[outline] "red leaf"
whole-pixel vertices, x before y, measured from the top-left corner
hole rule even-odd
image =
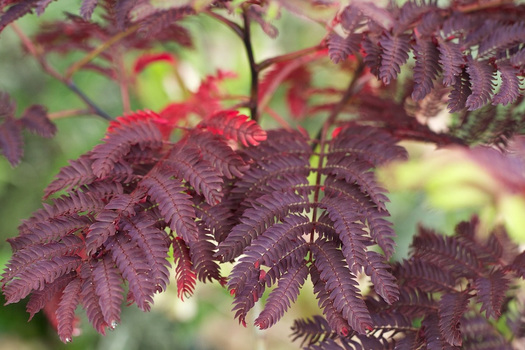
[[[266,140],[266,133],[254,120],[249,120],[249,117],[241,114],[237,111],[230,110],[226,110],[215,114],[199,124],[200,128],[205,128],[216,134],[222,135],[226,138],[241,142],[246,147],[250,145],[256,146],[261,142]]]
[[[152,111],[148,110],[140,110],[134,112],[131,114],[118,117],[114,120],[110,122],[107,131],[108,134],[113,133],[117,130],[123,127],[128,125],[135,124],[145,121],[152,120],[155,125],[161,133],[164,139],[168,139],[175,124],[165,119],[158,114]]]
[[[140,56],[135,62],[133,70],[135,74],[142,72],[145,68],[151,64],[156,62],[163,61],[173,64],[175,64],[176,60],[174,56],[167,52],[158,53],[146,54]]]

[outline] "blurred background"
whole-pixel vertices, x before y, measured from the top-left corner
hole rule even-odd
[[[278,324],[268,331],[260,331],[251,326],[244,328],[238,325],[231,312],[231,298],[227,290],[219,286],[199,283],[194,296],[182,302],[177,298],[176,287],[173,283],[167,292],[157,296],[151,313],[143,313],[134,306],[124,308],[122,316],[122,323],[104,337],[95,332],[85,318],[84,311],[80,312],[82,333],[66,346],[61,341],[40,312],[29,324],[24,302],[5,306],[0,294],[0,350],[95,349],[275,349],[291,349],[300,347],[290,341],[290,327],[294,319],[320,313],[311,286],[306,285],[293,309]],[[44,188],[67,162],[90,150],[103,136],[108,122],[97,116],[77,116],[55,120],[59,131],[54,139],[45,139],[25,133],[25,153],[22,163],[14,169],[0,156],[0,271],[11,257],[11,250],[6,239],[17,235],[17,226],[35,210],[40,207]],[[244,49],[239,39],[227,28],[213,19],[202,16],[183,20],[194,36],[194,50],[183,50],[176,45],[157,48],[154,52],[171,51],[179,58],[177,70],[190,89],[196,89],[203,78],[221,69],[236,72],[238,77],[226,80],[223,87],[233,95],[247,95],[249,90],[249,72]],[[79,99],[62,84],[44,73],[34,58],[23,50],[20,41],[11,28],[7,28],[0,35],[0,90],[8,92],[17,104],[17,116],[31,104],[44,104],[51,113],[65,110],[85,107]],[[418,222],[450,233],[459,219],[467,218],[468,212],[458,211],[448,214],[429,209],[421,192],[392,192],[390,209],[397,233],[400,237],[396,259],[405,258],[410,241]],[[266,36],[258,25],[253,26],[255,54],[258,60],[314,45],[322,39],[326,29],[315,23],[283,12],[282,17],[274,22],[281,34],[275,40]],[[137,90],[131,101],[132,109],[148,108],[157,111],[178,96],[172,82],[174,68],[169,63],[160,62],[152,65],[137,77]],[[74,78],[76,85],[111,116],[122,115],[122,107],[118,85],[93,72],[78,72]],[[63,11],[78,14],[79,1],[61,1],[50,5],[43,16],[28,15],[16,23],[28,35],[34,33],[41,23],[63,17]],[[48,58],[58,71],[63,72],[80,55],[52,55]],[[286,108],[282,90],[278,89],[271,108],[286,117]],[[308,120],[303,124],[311,134],[316,134],[322,120]],[[271,118],[262,118],[263,127],[277,127]],[[321,70],[313,79],[326,79],[328,73]],[[132,54],[126,63],[131,70],[136,55]],[[414,153],[422,152],[420,146],[412,146]],[[331,82],[337,83],[337,76],[330,76]],[[298,122],[289,120],[293,126]]]

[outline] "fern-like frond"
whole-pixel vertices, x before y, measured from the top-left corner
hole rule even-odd
[[[492,66],[486,61],[479,61],[469,58],[466,71],[470,77],[471,91],[473,92],[468,97],[466,101],[465,106],[470,110],[478,109],[489,102],[492,96],[494,88],[493,76],[494,74]]]
[[[510,48],[525,41],[525,23],[521,22],[517,22],[509,25],[498,23],[498,25],[491,28],[490,35],[484,40],[480,41],[479,45],[478,54],[479,57],[486,57]]]
[[[350,327],[348,320],[343,317],[341,310],[338,310],[330,297],[332,295],[330,290],[327,286],[328,279],[324,279],[322,278],[318,269],[314,263],[310,267],[310,274],[319,307],[321,308],[325,316],[329,326],[328,329],[331,329],[333,333],[329,336],[335,337],[336,335],[343,336],[347,336],[354,332]]]
[[[88,155],[84,155],[75,160],[69,160],[70,165],[62,168],[56,176],[56,179],[47,186],[44,192],[45,194],[44,198],[46,198],[57,191],[64,190],[68,191],[76,187],[92,183],[96,178],[91,168],[93,161]]]
[[[514,103],[520,95],[520,85],[519,70],[508,64],[503,64],[498,66],[498,69],[501,74],[501,83],[499,91],[493,96],[492,101],[493,105],[499,104],[506,105]]]
[[[415,61],[414,74],[413,76],[415,85],[411,97],[416,101],[422,100],[425,96],[429,94],[434,85],[434,80],[441,70],[441,68],[438,63],[439,57],[439,52],[435,45],[432,41],[421,39],[417,39],[414,47]]]
[[[362,42],[362,47],[365,54],[364,62],[369,68],[372,74],[379,78],[381,63],[382,55],[382,51],[380,46],[376,40],[366,36],[365,37]]]
[[[12,167],[14,167],[20,163],[22,157],[24,152],[23,145],[23,139],[21,133],[22,129],[13,117],[6,117],[0,127],[0,150],[7,160],[8,160]]]
[[[460,273],[467,276],[477,275],[476,271],[482,267],[475,251],[466,245],[451,237],[440,235],[428,230],[421,230],[419,235],[414,238],[412,245],[413,253],[413,257],[434,263],[440,267],[448,270],[454,273]]]
[[[190,255],[190,251],[183,239],[179,237],[175,237],[173,241],[173,249],[174,263],[176,267],[175,271],[175,275],[177,283],[177,288],[178,296],[182,301],[184,297],[188,298],[192,295],[195,287],[196,276],[193,270],[193,266]]]
[[[98,294],[96,292],[96,285],[94,273],[94,267],[92,262],[84,262],[80,269],[80,275],[82,282],[82,286],[80,296],[82,306],[86,312],[87,318],[97,332],[104,334],[106,329],[109,325],[104,321],[104,314],[101,307]]]
[[[387,197],[382,193],[387,191],[377,184],[374,173],[371,171],[370,164],[367,162],[355,160],[350,157],[345,157],[338,161],[333,161],[329,160],[323,170],[323,171],[333,175],[339,180],[343,180],[348,183],[355,183],[363,193],[367,194],[375,205],[381,210],[386,210],[385,203],[389,201]]]
[[[450,345],[457,346],[462,346],[462,341],[459,324],[460,320],[467,308],[470,298],[469,294],[463,293],[452,293],[448,294],[443,294],[439,303],[439,329],[443,337]]]
[[[112,257],[125,280],[128,281],[131,296],[130,300],[136,302],[138,307],[144,311],[149,311],[150,307],[153,302],[153,295],[155,292],[155,284],[151,283],[149,274],[150,268],[148,260],[138,245],[127,236],[122,234],[119,234],[111,237],[107,247],[111,250]]]
[[[198,219],[202,220],[204,225],[214,237],[217,242],[222,242],[227,236],[235,224],[235,217],[232,209],[227,202],[222,202],[217,205],[212,206],[202,201],[199,206],[194,208]]]
[[[204,160],[211,164],[222,176],[226,176],[228,179],[239,178],[243,176],[244,172],[248,170],[249,166],[245,162],[233,149],[224,142],[223,138],[208,132],[193,131],[186,141],[191,146],[198,148]]]
[[[396,145],[397,141],[392,135],[381,129],[367,126],[350,126],[341,130],[337,136],[331,141],[329,149],[328,160],[334,157],[336,162],[343,159],[340,158],[349,156],[356,159],[368,162],[373,167],[381,165],[394,159],[402,159],[406,158],[406,151],[401,147]]]
[[[367,244],[369,240],[366,236],[366,232],[363,230],[364,225],[358,221],[358,218],[351,209],[347,207],[345,202],[344,197],[339,197],[331,198],[326,196],[321,201],[322,205],[326,210],[330,218],[334,223],[334,227],[342,243],[342,251],[350,269],[355,275],[359,272],[367,265],[366,260],[366,254]]]
[[[118,28],[121,29],[125,28],[129,21],[128,15],[136,4],[137,4],[138,0],[116,0],[114,5],[114,9],[113,9],[116,22]]]
[[[475,281],[475,287],[477,291],[477,296],[478,300],[481,304],[480,312],[486,311],[487,318],[491,317],[497,320],[501,315],[501,311],[505,298],[505,294],[509,286],[509,281],[504,272],[500,269],[493,270],[486,276],[480,276]]]
[[[223,185],[223,181],[219,172],[208,162],[202,158],[198,149],[191,147],[183,147],[179,150],[175,150],[171,152],[167,162],[164,163],[165,168],[177,178],[186,180],[194,188],[198,194],[202,194],[210,205],[218,204],[221,200],[223,195],[222,191]]]
[[[4,285],[19,273],[29,268],[34,264],[39,262],[48,260],[54,257],[69,255],[74,255],[80,252],[84,247],[84,243],[82,239],[73,235],[62,237],[61,242],[57,243],[38,244],[26,246],[22,249],[15,252],[8,263],[6,265],[6,269],[2,276],[1,284]]]
[[[37,223],[26,232],[19,236],[8,240],[13,250],[16,251],[21,249],[26,246],[37,244],[43,244],[56,241],[66,236],[73,234],[78,231],[86,229],[92,222],[90,218],[86,216],[79,216],[75,213],[70,215],[56,218],[48,221]]]
[[[268,328],[275,324],[284,314],[291,304],[296,301],[299,294],[300,289],[308,276],[309,270],[305,260],[304,263],[287,271],[279,280],[278,286],[271,292],[262,311],[254,322],[255,325],[262,329]]]
[[[242,253],[243,249],[251,244],[252,240],[260,235],[277,220],[284,218],[288,213],[298,211],[302,212],[307,202],[305,198],[292,192],[287,192],[281,193],[275,192],[261,197],[255,202],[254,207],[246,210],[241,218],[240,223],[233,228],[231,232],[225,240],[219,244],[218,250],[216,255],[223,261],[228,261],[233,259]]]
[[[189,195],[185,193],[186,189],[183,184],[179,179],[174,179],[171,174],[160,170],[151,172],[137,185],[146,189],[149,196],[153,202],[158,203],[160,211],[169,225],[171,229],[183,238],[185,242],[191,242],[197,240],[198,230],[194,219],[196,215]]]
[[[456,77],[461,74],[462,70],[462,66],[465,64],[462,52],[458,44],[441,40],[438,40],[439,44],[438,49],[440,53],[439,60],[443,70],[443,84],[447,86],[456,84]]]
[[[359,52],[360,44],[362,37],[360,34],[349,34],[345,39],[333,31],[328,37],[327,42],[329,52],[329,56],[332,61],[337,64],[337,63],[345,61],[349,55]]]
[[[104,178],[110,174],[118,160],[130,152],[132,145],[137,145],[143,149],[147,148],[158,149],[162,146],[162,136],[160,131],[153,121],[149,120],[142,120],[136,123],[126,124],[122,124],[118,127],[113,129],[105,138],[103,143],[94,147],[91,154],[93,172],[97,178]]]
[[[59,296],[67,285],[73,280],[77,278],[77,271],[73,271],[69,273],[59,277],[51,283],[45,285],[45,287],[41,290],[37,290],[32,292],[30,296],[29,300],[26,306],[26,311],[30,314],[28,322],[33,318],[35,314],[41,310],[52,300]]]
[[[401,70],[401,66],[407,61],[409,57],[408,53],[410,50],[410,36],[403,34],[393,35],[387,32],[380,38],[379,42],[383,50],[381,57],[381,64],[379,68],[379,77],[383,82],[383,83],[388,85],[392,81],[396,79]]]
[[[396,279],[389,271],[390,267],[385,261],[384,257],[380,254],[373,251],[367,251],[366,256],[367,264],[364,269],[366,275],[370,276],[375,291],[379,295],[389,304],[394,304],[399,298],[399,290]]]
[[[121,305],[123,298],[123,294],[124,290],[121,286],[122,278],[110,255],[106,254],[103,258],[95,262],[93,266],[93,281],[95,284],[95,292],[99,298],[99,302],[104,319],[104,320],[111,328],[115,328],[116,324],[120,322],[120,317]]]
[[[135,204],[140,200],[144,193],[140,191],[136,191],[131,194],[120,194],[114,197],[95,218],[96,221],[90,226],[86,238],[86,249],[88,254],[94,253],[107,239],[115,234],[117,230],[119,221],[123,217],[135,215]]]
[[[23,0],[16,3],[9,7],[5,12],[2,7],[3,12],[0,17],[0,31],[2,31],[7,25],[21,17],[32,11],[39,1],[40,0]]]
[[[57,256],[47,260],[39,261],[29,266],[14,276],[9,283],[5,284],[2,289],[6,298],[6,305],[17,302],[24,298],[34,290],[40,290],[44,289],[46,283],[51,283],[58,278],[76,269],[81,263],[81,258],[77,256]]]
[[[191,257],[193,264],[193,269],[197,275],[197,278],[201,281],[205,282],[206,280],[210,281],[215,280],[223,284],[224,280],[221,276],[220,272],[220,268],[214,256],[216,251],[216,246],[212,241],[212,237],[207,229],[206,229],[201,225],[199,228],[199,240],[189,243],[189,247],[191,252]]]
[[[309,346],[318,342],[323,341],[327,338],[331,339],[332,338],[337,336],[332,330],[330,326],[325,318],[319,315],[315,315],[309,319],[299,319],[295,320],[292,326],[292,341],[299,339],[301,339],[301,345]]]
[[[426,346],[426,348],[435,349],[445,349],[450,350],[457,349],[457,347],[453,346],[445,340],[440,330],[439,325],[439,319],[438,314],[434,312],[429,314],[422,320],[423,334],[423,346]]]
[[[456,75],[454,78],[453,88],[449,95],[448,108],[450,113],[457,112],[461,110],[466,107],[466,103],[467,99],[471,96],[472,92],[471,85],[467,72],[463,69],[462,72]]]
[[[254,121],[236,111],[230,110],[222,111],[211,116],[199,124],[199,127],[205,128],[213,133],[221,135],[227,139],[230,139],[241,143],[245,146],[256,146],[262,141],[266,140],[266,132]]]
[[[413,258],[409,261],[404,261],[396,270],[396,276],[403,281],[403,285],[414,287],[426,292],[439,292],[448,293],[457,292],[455,278],[444,269],[430,262],[424,262],[416,258]]]
[[[270,267],[280,260],[295,248],[297,242],[305,242],[302,236],[310,232],[313,225],[305,216],[290,215],[281,223],[277,223],[270,227],[261,235],[254,240],[250,246],[245,249],[244,255],[234,267],[230,276],[228,284],[230,290],[239,291],[243,291],[245,282],[250,278],[254,276],[259,277],[260,273],[260,266],[265,266]]]
[[[191,6],[181,6],[177,7],[169,8],[165,10],[155,11],[147,17],[140,19],[140,32],[149,37],[154,36],[161,32],[165,29],[169,27],[171,23],[175,22],[189,15],[195,14],[195,10]],[[127,0],[126,2],[134,4],[137,0]],[[126,4],[125,8],[128,9],[128,14],[130,10],[131,10],[127,4]]]
[[[351,4],[346,6],[340,14],[340,21],[342,26],[347,32],[352,33],[358,28],[363,21],[362,12],[357,8]]]
[[[19,120],[26,130],[43,137],[49,138],[53,137],[56,133],[57,129],[55,125],[49,119],[47,114],[47,110],[44,106],[40,105],[32,105],[25,110]]]
[[[66,343],[71,341],[73,337],[75,312],[76,308],[80,302],[80,295],[82,284],[81,279],[75,278],[64,289],[56,312],[57,326],[57,331],[61,340]]]
[[[94,11],[97,6],[99,0],[83,0],[82,3],[80,10],[80,14],[85,20],[89,20],[91,17]]]
[[[131,218],[124,218],[122,221],[123,224],[121,229],[126,231],[133,241],[142,249],[150,267],[150,271],[157,291],[164,291],[169,283],[169,272],[170,264],[168,260],[169,239],[165,231],[161,230],[155,226],[155,221],[148,215],[144,212],[141,213]]]
[[[254,201],[266,193],[286,191],[292,188],[300,188],[300,186],[308,185],[308,176],[310,172],[310,161],[292,154],[282,155],[276,155],[270,159],[264,159],[252,165],[250,169],[246,172],[241,180],[237,182],[235,186],[232,190],[232,195],[241,198],[240,209],[248,208],[252,206]]]
[[[348,322],[352,329],[361,334],[365,334],[366,330],[372,329],[373,324],[365,304],[359,296],[355,277],[343,262],[344,258],[342,254],[332,242],[318,239],[310,246],[315,259],[314,263],[319,271],[321,279],[326,280],[326,289],[330,294],[330,298],[336,308]]]

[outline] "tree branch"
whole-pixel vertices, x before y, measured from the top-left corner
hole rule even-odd
[[[68,81],[64,82],[69,88],[72,91],[78,96],[93,110],[95,114],[107,120],[112,120],[111,116],[110,116],[105,112],[102,110],[90,99],[77,87],[73,81]]]
[[[73,92],[82,99],[85,104],[88,105],[93,113],[107,120],[112,120],[112,118],[83,93],[70,79],[67,79],[52,67],[49,64],[42,53],[40,48],[35,45],[15,23],[11,23],[10,26],[22,42],[24,46],[28,51],[38,62],[45,72],[65,85]]]
[[[214,18],[218,20],[232,29],[238,37],[239,36],[242,40],[244,37],[244,32],[243,28],[236,23],[212,11],[208,10],[204,12]]]
[[[107,40],[97,47],[91,51],[85,56],[80,60],[71,65],[67,70],[65,75],[65,79],[70,80],[73,74],[99,55],[104,51],[114,44],[126,37],[130,35],[139,29],[139,24],[130,27],[124,31],[117,34]]]
[[[75,116],[87,115],[91,113],[91,110],[87,109],[71,109],[67,110],[63,110],[61,111],[48,113],[48,119],[53,120]]]

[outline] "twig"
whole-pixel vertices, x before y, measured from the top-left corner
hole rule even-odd
[[[283,118],[275,111],[272,109],[268,107],[265,107],[264,112],[268,113],[273,119],[281,125],[281,127],[289,131],[292,131],[293,129],[287,121]]]
[[[337,117],[354,94],[355,87],[364,69],[364,64],[361,58],[358,56],[359,63],[345,92],[338,104],[335,105],[327,119],[324,123],[322,128],[316,139],[319,140],[319,154],[317,172],[315,183],[316,185],[313,202],[318,203],[321,188],[320,184],[321,184],[322,171],[325,155],[325,148],[327,140],[328,129],[333,125]],[[314,223],[317,219],[317,206],[314,206],[312,214],[312,220]],[[310,241],[313,242],[314,238],[314,230],[312,230],[310,234]]]
[[[66,79],[70,79],[74,73],[87,64],[111,46],[126,37],[132,34],[140,28],[139,24],[132,26],[122,32],[120,32],[107,40],[96,48],[91,51],[85,56],[80,60],[71,65],[67,70],[65,76]]]
[[[41,49],[35,45],[15,23],[11,23],[10,25],[14,32],[20,39],[27,50],[38,62],[44,71],[56,79],[64,84],[73,92],[83,100],[86,105],[88,105],[95,114],[107,120],[113,119],[91,100],[69,79],[67,79],[49,65],[41,51]]]
[[[229,27],[242,39],[244,38],[244,32],[243,28],[236,23],[212,11],[208,10],[204,12],[214,18],[218,20]]]
[[[353,95],[355,86],[359,80],[358,78],[360,77],[364,69],[364,64],[361,58],[358,58],[359,62],[357,67],[347,89],[339,102],[335,105],[316,138],[322,147],[326,141],[326,137],[328,132],[328,129],[334,124],[335,120],[340,113]]]
[[[91,113],[91,110],[85,109],[68,109],[70,110],[65,110],[61,111],[48,113],[48,117],[50,120],[54,120],[74,116],[87,115]]]
[[[258,121],[258,87],[259,83],[258,78],[258,66],[255,61],[254,57],[253,48],[251,40],[250,23],[250,19],[248,13],[248,8],[244,6],[243,12],[243,16],[244,26],[243,30],[244,34],[243,37],[243,41],[247,54],[249,62],[251,77],[250,100],[249,105],[251,117],[254,121]]]
[[[512,0],[491,0],[493,1],[489,1],[478,3],[469,4],[461,6],[458,6],[457,10],[460,12],[465,13],[469,13],[473,12],[501,6],[502,5],[508,4],[512,4],[515,2]]]
[[[131,112],[131,107],[129,91],[129,84],[128,77],[126,73],[124,61],[123,56],[121,50],[116,49],[116,60],[115,64],[117,72],[118,79],[121,95],[122,104],[123,112],[126,114]]]
[[[77,87],[73,81],[65,81],[67,82],[63,82],[86,103],[95,113],[97,115],[107,120],[112,120],[111,116],[110,116],[105,112],[102,110],[90,99]]]

